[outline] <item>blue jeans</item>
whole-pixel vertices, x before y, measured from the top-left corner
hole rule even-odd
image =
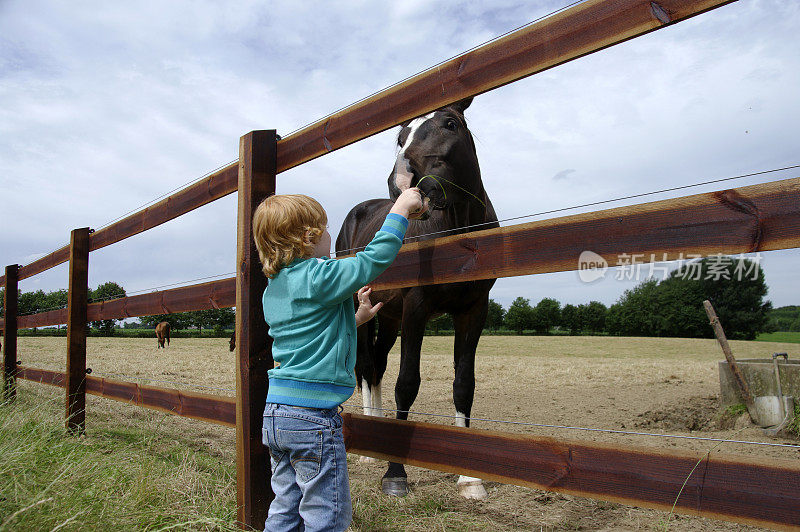
[[[342,430],[342,419],[335,408],[330,410],[310,409],[278,404],[266,403],[263,421],[263,442],[270,452],[272,475],[271,484],[275,497],[270,506],[265,527],[267,532],[300,531],[345,531],[350,524],[352,512],[346,456]]]

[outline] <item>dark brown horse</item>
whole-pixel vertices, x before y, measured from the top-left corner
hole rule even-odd
[[[165,340],[167,345],[169,345],[170,339],[170,323],[164,321],[157,324],[155,330],[158,342],[158,347],[165,348]]]
[[[466,232],[476,224],[480,230],[499,226],[495,212],[483,186],[473,138],[464,119],[464,111],[471,102],[469,98],[403,124],[397,139],[399,152],[388,182],[391,199],[368,200],[354,207],[346,217],[336,243],[337,254],[346,254],[366,245],[380,227],[393,202],[404,189],[417,185],[430,200],[431,210],[427,219],[411,221],[405,241],[426,239]],[[374,319],[359,328],[356,373],[367,414],[381,415],[381,383],[386,367],[388,354],[402,325],[400,370],[395,390],[398,419],[406,419],[420,388],[420,354],[424,330],[428,320],[444,313],[452,314],[455,328],[453,396],[457,426],[468,426],[473,403],[475,380],[474,360],[477,346],[487,315],[489,291],[495,280],[433,285],[373,293],[373,302],[383,301],[384,305],[379,313],[376,327]],[[402,464],[390,463],[382,483],[384,493],[400,495],[407,493],[406,473]],[[483,499],[487,494],[479,479],[460,477],[458,486],[463,496]]]

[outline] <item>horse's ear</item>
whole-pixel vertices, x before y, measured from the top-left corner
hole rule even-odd
[[[463,115],[465,110],[469,107],[473,100],[473,98],[469,97],[454,103],[448,106],[459,112]]]

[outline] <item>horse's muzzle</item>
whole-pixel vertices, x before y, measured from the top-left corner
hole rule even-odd
[[[429,175],[421,178],[414,183],[420,190],[423,197],[429,199],[429,209],[438,210],[446,208],[447,204],[445,192],[439,179],[437,176]]]

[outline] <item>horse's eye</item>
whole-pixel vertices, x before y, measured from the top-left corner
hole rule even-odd
[[[450,130],[456,130],[457,126],[457,122],[455,119],[449,118],[445,123],[445,127]]]

